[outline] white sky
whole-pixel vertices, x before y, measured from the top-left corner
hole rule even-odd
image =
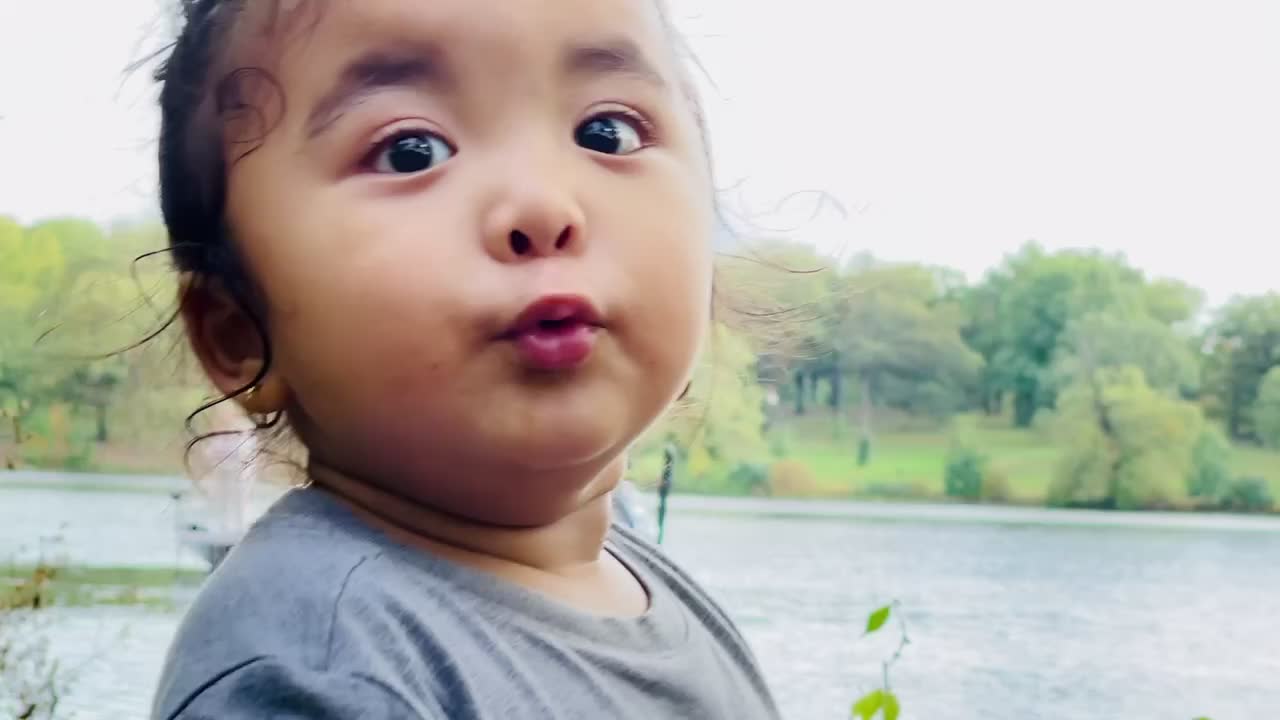
[[[1212,300],[1280,288],[1280,3],[1273,0],[785,0],[672,0],[676,13],[716,86],[708,98],[720,184],[737,187],[729,205],[748,212],[765,212],[796,191],[823,190],[839,201],[846,215],[829,210],[808,223],[814,199],[795,199],[760,224],[800,229],[793,235],[829,247],[954,266],[975,277],[1030,238],[1053,248],[1090,246],[1121,252],[1152,275],[1180,278],[1206,289]],[[73,213],[102,220],[154,212],[154,90],[144,72],[126,80],[122,69],[164,39],[158,0],[0,0],[0,212],[26,220]]]

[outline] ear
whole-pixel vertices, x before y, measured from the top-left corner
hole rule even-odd
[[[288,389],[282,378],[268,366],[268,340],[243,303],[216,281],[188,275],[182,279],[180,291],[180,309],[189,341],[205,372],[217,390],[224,395],[233,395],[246,411],[252,414],[266,414],[284,409],[288,396]],[[265,366],[268,372],[264,378],[257,379]],[[249,393],[244,391],[257,381]]]

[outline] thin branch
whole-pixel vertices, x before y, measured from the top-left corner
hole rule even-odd
[[[887,692],[891,689],[889,679],[889,668],[899,660],[906,646],[910,644],[910,640],[907,629],[905,620],[901,612],[901,602],[895,599],[891,604],[900,629],[900,642],[893,655],[888,660],[883,663],[883,674],[884,688]]]

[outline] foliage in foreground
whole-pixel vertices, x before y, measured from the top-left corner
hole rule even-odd
[[[900,636],[899,643],[891,656],[882,662],[882,686],[864,694],[853,703],[851,710],[851,717],[857,720],[898,720],[902,707],[901,698],[891,689],[890,678],[891,668],[900,658],[905,648],[911,643],[901,611],[901,605],[897,600],[889,604],[873,610],[867,617],[863,637],[876,633],[887,625],[892,617],[897,619]],[[1205,716],[1198,716],[1193,720],[1212,720]]]
[[[868,615],[863,637],[868,636],[879,631],[889,622],[891,615],[897,619],[900,635],[899,643],[893,655],[882,663],[882,686],[865,694],[854,702],[851,712],[853,718],[860,720],[871,720],[877,716],[885,720],[897,720],[901,711],[901,702],[891,688],[890,681],[890,669],[900,658],[905,648],[910,642],[905,623],[900,612],[900,605],[896,601],[888,605],[878,608]]]
[[[67,677],[58,660],[52,656],[45,633],[47,615],[43,610],[48,607],[47,589],[57,572],[49,566],[39,565],[24,577],[6,577],[0,588],[0,718],[22,720],[57,717],[58,705],[66,689]]]

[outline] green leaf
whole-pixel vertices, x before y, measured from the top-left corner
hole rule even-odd
[[[871,720],[883,706],[885,694],[883,690],[878,689],[865,695],[854,704],[852,710],[852,716],[865,720]]]
[[[892,607],[887,605],[872,612],[868,617],[866,627],[865,634],[870,634],[875,632],[881,628],[888,621]]]
[[[884,699],[882,708],[883,714],[883,720],[898,720],[900,712],[900,705],[898,700],[893,693],[886,691],[883,694]]]

